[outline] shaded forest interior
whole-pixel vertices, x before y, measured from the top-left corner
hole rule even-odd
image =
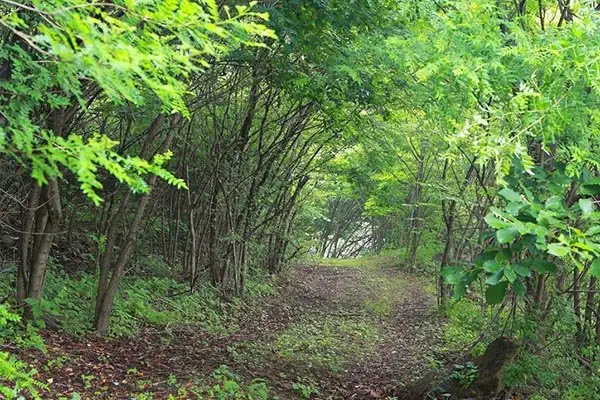
[[[226,0],[120,0],[104,2],[77,0],[0,1],[0,399],[46,398],[225,399],[425,398],[600,399],[600,138],[598,107],[600,80],[600,16],[595,2],[572,0],[509,1],[483,0],[264,0],[248,3]]]

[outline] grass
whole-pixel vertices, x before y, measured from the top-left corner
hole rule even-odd
[[[206,283],[190,295],[188,285],[166,278],[157,277],[124,279],[120,286],[111,317],[110,335],[114,337],[124,336],[128,337],[135,336],[141,328],[148,325],[161,326],[177,324],[197,325],[210,334],[221,335],[230,333],[236,330],[237,312],[248,304],[254,304],[264,297],[272,295],[277,291],[276,287],[270,279],[260,276],[249,279],[245,296],[228,303],[221,301],[218,290]],[[81,274],[74,278],[57,269],[49,269],[41,301],[33,305],[35,314],[50,318],[65,332],[77,336],[90,332],[93,313],[96,279],[95,275]],[[0,282],[0,288],[8,286],[8,282]]]
[[[380,333],[376,325],[355,317],[337,317],[329,316],[322,319],[304,319],[278,333],[273,342],[238,342],[228,350],[238,362],[259,365],[266,362],[284,362],[288,363],[298,370],[326,370],[339,373],[347,362],[359,359],[374,351],[380,338]]]
[[[392,255],[370,255],[368,256],[363,256],[355,258],[317,258],[311,261],[315,264],[332,267],[354,268],[377,269],[398,267],[400,259],[398,256]]]
[[[346,293],[345,296],[356,299],[359,295],[362,299],[362,308],[369,315],[379,318],[386,318],[392,316],[395,310],[396,306],[401,300],[405,293],[406,281],[406,277],[399,274],[391,274],[388,272],[400,269],[399,257],[394,255],[371,255],[355,258],[333,259],[321,259],[315,260],[315,264],[333,268],[349,268],[356,269],[360,279],[361,293]]]
[[[356,269],[349,277],[350,290],[335,294],[334,303],[344,305],[338,315],[328,315],[318,312],[307,315],[276,334],[272,341],[254,342],[241,341],[231,346],[229,350],[236,361],[256,366],[261,364],[283,360],[299,370],[327,370],[333,372],[340,372],[348,362],[361,359],[376,350],[378,344],[384,337],[381,321],[393,316],[397,305],[406,294],[406,276],[389,272],[398,265],[396,257],[367,256],[353,259],[327,259],[315,261],[317,265],[341,269],[349,268]]]
[[[347,361],[361,358],[375,349],[379,338],[379,333],[377,327],[370,323],[355,318],[339,317],[326,317],[325,319],[316,321],[302,321],[283,331],[277,338],[273,346],[273,351],[277,356],[294,363],[301,363],[310,368],[314,367],[325,368],[333,372],[339,372]]]

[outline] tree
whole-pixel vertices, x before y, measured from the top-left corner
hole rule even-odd
[[[244,6],[237,7],[235,15],[226,10],[226,18],[222,19],[215,2],[121,2],[99,5],[76,1],[34,2],[27,3],[2,2],[3,47],[0,57],[2,64],[2,84],[3,124],[0,130],[0,152],[28,170],[33,179],[21,226],[21,259],[18,271],[18,298],[39,299],[51,246],[62,218],[59,181],[67,170],[75,176],[84,194],[96,205],[102,201],[97,192],[103,187],[97,170],[102,169],[135,192],[148,192],[151,186],[143,179],[148,173],[180,188],[186,185],[163,167],[171,155],[166,148],[149,161],[136,156],[125,157],[114,150],[117,142],[97,133],[85,137],[73,131],[77,116],[82,115],[102,101],[140,105],[155,100],[159,101],[164,112],[189,115],[184,102],[187,77],[207,67],[210,61],[240,43],[259,45],[254,38],[261,36],[273,36],[272,31],[251,19],[265,19],[267,15],[257,13]]]

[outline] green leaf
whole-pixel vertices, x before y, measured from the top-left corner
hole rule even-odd
[[[490,285],[494,285],[498,284],[501,280],[503,276],[503,270],[499,270],[494,273],[490,275],[486,278],[485,283],[489,284]]]
[[[517,275],[515,271],[510,267],[506,267],[504,270],[504,275],[508,280],[508,281],[512,283],[513,282],[517,279]]]
[[[504,281],[495,285],[489,286],[486,290],[485,297],[487,303],[492,305],[495,304],[500,304],[504,299],[506,292],[508,282]]]
[[[482,253],[475,257],[474,261],[475,265],[479,267],[483,267],[485,263],[486,262],[490,260],[494,260],[497,255],[498,251],[499,250],[493,249],[487,249]]]
[[[586,235],[589,236],[594,236],[600,234],[600,225],[595,225],[586,231]]]
[[[512,267],[517,274],[524,277],[529,277],[531,274],[531,270],[528,266],[521,264],[514,264]]]
[[[590,268],[590,272],[592,276],[599,278],[600,278],[600,258],[596,258],[592,263]]]
[[[526,206],[520,203],[512,202],[508,204],[505,209],[508,213],[514,216],[518,216],[520,211],[520,210]]]
[[[513,227],[509,227],[511,228],[506,228],[496,231],[496,237],[499,243],[504,243],[502,244],[514,242],[513,241],[521,234],[519,234],[519,230]]]
[[[462,281],[454,285],[453,296],[454,300],[459,300],[463,297],[466,292],[466,282]]]
[[[512,226],[511,223],[505,221],[500,219],[491,213],[488,213],[484,219],[489,226],[494,229],[500,229],[507,228]]]
[[[600,184],[584,184],[580,187],[579,191],[581,194],[588,195],[596,195],[600,194]]]
[[[524,297],[525,292],[525,288],[521,280],[518,279],[513,282],[512,283],[512,287],[514,292],[520,297]]]
[[[496,261],[502,263],[506,261],[509,261],[512,257],[512,253],[510,249],[508,248],[504,248],[497,251],[495,258]]]
[[[490,260],[488,260],[483,264],[483,268],[486,272],[493,273],[503,268],[503,264],[502,264],[498,262],[494,259]]]
[[[446,283],[453,285],[457,285],[462,279],[462,278],[464,274],[464,270],[458,267],[446,267],[441,270],[441,275],[444,279]]]
[[[552,243],[547,246],[548,253],[554,255],[558,257],[563,257],[569,254],[570,252],[570,248],[562,244],[558,243]]]
[[[585,199],[580,199],[578,202],[579,206],[583,213],[583,215],[587,215],[591,214],[594,210],[595,208],[593,200],[589,198],[583,198]]]
[[[518,202],[516,203],[522,202],[522,200],[520,194],[509,188],[502,188],[498,193],[499,197],[500,196],[509,202]]]
[[[546,200],[545,204],[545,208],[549,210],[564,212],[565,210],[563,199],[559,196],[552,196]]]
[[[533,269],[539,273],[556,273],[558,269],[557,265],[553,263],[546,260],[532,260],[531,267]]]

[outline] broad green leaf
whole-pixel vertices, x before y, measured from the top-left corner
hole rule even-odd
[[[583,198],[585,199],[581,199],[577,202],[584,215],[588,215],[592,213],[593,212],[595,208],[593,200],[589,198]]]
[[[532,260],[531,264],[531,268],[533,269],[539,273],[556,273],[558,269],[558,267],[554,263],[544,260]]]
[[[490,285],[494,285],[498,284],[501,280],[503,276],[503,270],[499,270],[494,273],[493,273],[486,278],[485,283],[489,284]]]
[[[495,261],[502,263],[506,261],[509,261],[512,257],[512,253],[510,249],[508,248],[501,248],[503,249],[498,250],[495,257]]]
[[[579,191],[581,194],[588,195],[599,195],[600,193],[600,184],[584,184],[580,187]]]
[[[483,267],[486,261],[493,260],[497,257],[498,250],[494,249],[489,249],[475,257],[474,262],[478,267]]]
[[[454,285],[453,293],[453,297],[455,300],[459,300],[463,297],[466,292],[466,283],[463,281],[461,281]]]
[[[587,236],[594,236],[600,234],[600,225],[594,225],[594,226],[587,230],[586,233]]]
[[[498,193],[500,196],[509,202],[515,202],[517,203],[522,202],[521,196],[516,192],[513,190],[509,188],[502,188]]]
[[[506,280],[495,285],[488,286],[486,290],[485,297],[487,303],[492,305],[499,304],[503,301],[505,296],[508,283]]]
[[[555,211],[564,212],[565,210],[563,199],[559,196],[551,196],[551,197],[547,199],[545,203],[545,207],[546,209]]]
[[[512,267],[517,274],[524,277],[529,277],[531,274],[531,270],[528,266],[521,264],[514,264]]]
[[[506,244],[504,243],[509,243],[513,242],[516,238],[520,236],[519,230],[513,227],[509,227],[511,228],[506,228],[496,231],[496,237],[499,243]]]
[[[525,293],[525,288],[523,284],[520,279],[518,279],[513,282],[512,283],[512,287],[514,291],[519,297],[523,297]]]
[[[600,258],[596,258],[592,263],[590,268],[590,272],[592,276],[594,276],[598,278],[600,278]]]
[[[441,275],[444,279],[446,283],[453,285],[457,284],[461,281],[464,274],[464,270],[458,267],[446,267],[441,270]]]
[[[505,209],[508,213],[514,216],[518,216],[520,214],[519,213],[524,206],[523,204],[514,202],[508,203]]]
[[[504,267],[504,265],[503,264],[498,262],[494,259],[490,260],[487,260],[483,265],[483,269],[487,272],[492,273],[496,272]]]
[[[488,213],[485,218],[486,223],[492,228],[497,229],[501,229],[511,227],[512,225],[511,223],[506,221],[502,220],[491,213]]]
[[[503,272],[504,272],[504,276],[508,279],[508,281],[512,283],[513,282],[517,279],[517,275],[515,271],[514,271],[512,267],[506,267]]]
[[[563,257],[569,254],[570,252],[570,248],[562,244],[556,243],[551,243],[547,245],[548,253],[554,255],[558,257]]]

